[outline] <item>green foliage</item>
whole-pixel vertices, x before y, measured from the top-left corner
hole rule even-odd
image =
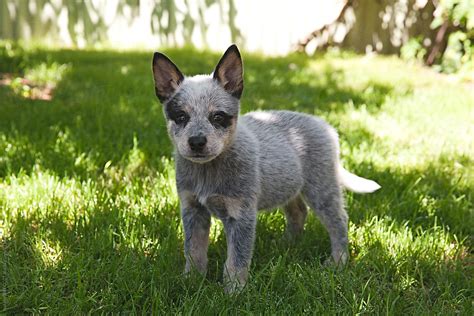
[[[422,62],[426,54],[426,49],[423,47],[421,38],[417,37],[418,38],[412,38],[406,43],[402,46],[400,54],[402,59],[410,61],[411,60],[415,60],[419,62]]]
[[[449,35],[448,44],[446,50],[443,55],[442,59],[441,66],[442,71],[448,73],[461,72],[465,72],[469,75],[473,75],[474,63],[474,44],[465,32],[459,31],[453,33]]]
[[[208,276],[184,278],[183,237],[180,221],[171,146],[161,108],[154,94],[150,68],[151,52],[80,51],[24,50],[29,58],[25,66],[10,64],[26,75],[36,68],[43,78],[56,78],[56,89],[50,101],[28,99],[13,93],[10,87],[0,86],[0,249],[1,313],[16,314],[34,313],[65,314],[89,313],[230,314],[472,314],[472,250],[474,193],[473,126],[472,106],[473,92],[466,86],[450,82],[446,77],[416,65],[408,65],[394,57],[370,57],[335,53],[311,58],[299,55],[275,58],[244,54],[246,86],[242,102],[242,113],[258,109],[289,109],[322,116],[334,125],[340,133],[342,162],[351,171],[380,182],[383,189],[372,195],[347,194],[351,259],[347,269],[337,271],[322,264],[329,255],[330,243],[324,228],[314,216],[309,216],[302,239],[293,245],[284,239],[285,219],[281,212],[259,214],[255,252],[248,287],[235,297],[225,295],[220,284],[226,246],[222,225],[215,219],[212,224]],[[184,49],[165,52],[188,74],[211,72],[220,55],[213,53]],[[67,66],[60,76],[55,76],[62,64]]]
[[[445,21],[449,21],[457,30],[449,35],[447,48],[441,59],[441,70],[447,73],[451,73],[459,71],[464,72],[469,72],[472,76],[474,49],[474,0],[442,0],[438,3],[436,14],[431,26],[433,28],[440,27]]]
[[[460,25],[465,27],[469,30],[474,29],[474,0],[440,0],[438,4],[435,18],[432,23],[431,27],[436,28],[442,25],[445,20],[449,20],[456,26]]]

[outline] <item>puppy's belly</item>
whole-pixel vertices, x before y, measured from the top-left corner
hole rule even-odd
[[[260,178],[260,193],[258,203],[258,209],[269,209],[284,204],[299,194],[304,183],[301,164],[299,157],[290,148],[289,151],[279,151],[280,155],[265,156],[261,157],[259,162]]]

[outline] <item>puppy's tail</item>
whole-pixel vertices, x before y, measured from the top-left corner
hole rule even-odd
[[[358,193],[371,193],[381,188],[381,187],[377,182],[367,179],[358,176],[348,171],[341,166],[339,166],[339,174],[340,180],[343,186],[347,189],[353,192]]]

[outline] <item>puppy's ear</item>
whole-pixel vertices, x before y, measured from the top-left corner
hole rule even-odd
[[[213,75],[214,79],[218,81],[225,90],[233,96],[240,99],[243,89],[243,66],[241,56],[239,50],[235,44],[229,47],[226,51],[223,56],[220,60],[215,69]]]
[[[174,63],[167,57],[163,54],[155,52],[153,57],[153,61],[152,66],[154,78],[155,86],[155,92],[157,96],[162,103],[172,96],[184,79],[183,75]]]

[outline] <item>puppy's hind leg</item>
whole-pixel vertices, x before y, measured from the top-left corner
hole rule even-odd
[[[313,183],[307,183],[303,190],[303,194],[306,201],[316,214],[328,231],[331,243],[331,251],[332,257],[337,266],[342,266],[348,261],[348,217],[343,205],[342,194],[341,189],[334,176],[334,181],[328,181],[324,185]]]
[[[300,195],[291,200],[287,203],[284,208],[285,216],[287,221],[286,234],[289,239],[293,240],[300,236],[303,231],[305,222],[307,215],[307,207]]]

